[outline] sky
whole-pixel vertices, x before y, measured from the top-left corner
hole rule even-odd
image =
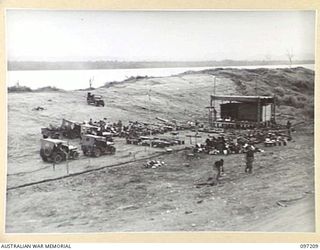
[[[314,59],[315,33],[315,11],[309,11],[70,11],[36,10],[7,10],[6,17],[6,44],[8,60],[76,61],[99,60],[137,61],[189,61],[222,60],[228,59],[235,60],[287,60],[287,52],[293,54],[295,59]]]

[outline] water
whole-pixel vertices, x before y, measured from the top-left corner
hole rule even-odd
[[[161,77],[173,75],[185,72],[191,70],[195,71],[212,68],[221,68],[222,66],[217,67],[191,67],[169,68],[150,68],[128,69],[113,69],[91,70],[41,70],[19,71],[7,71],[7,86],[13,86],[19,81],[20,86],[27,86],[33,89],[46,86],[52,86],[63,89],[68,90],[87,88],[89,87],[89,79],[92,78],[93,87],[99,87],[103,85],[107,82],[116,81],[122,81],[132,76],[146,76]],[[228,68],[246,68],[250,69],[259,68],[285,68],[289,65],[260,65],[256,66],[225,66]],[[304,64],[302,65],[293,65],[292,67],[302,66],[303,67],[314,70],[314,64]]]

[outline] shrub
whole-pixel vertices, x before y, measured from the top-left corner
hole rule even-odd
[[[281,100],[280,98],[280,103],[283,104],[297,108],[303,108],[305,104],[304,103],[303,101],[299,101],[296,96],[291,96],[293,95],[287,96],[289,95],[284,95],[284,96]]]
[[[307,101],[307,97],[302,95],[297,97],[298,101],[302,102],[306,102]]]
[[[44,86],[46,87],[41,87],[35,90],[37,92],[45,92],[49,91],[47,92],[53,91],[53,92],[57,91],[61,91],[62,90],[53,86]]]
[[[11,86],[13,87],[8,87],[8,92],[32,92],[32,89],[28,87],[24,86]]]
[[[304,115],[307,117],[311,117],[309,118],[314,119],[314,106],[312,105],[308,105],[308,107],[304,109]]]
[[[276,94],[282,97],[284,96],[285,92],[283,88],[281,87],[275,87],[275,89],[274,89]]]

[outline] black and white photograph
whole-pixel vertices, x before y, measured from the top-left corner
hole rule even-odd
[[[123,10],[66,10],[22,9],[6,9],[5,20],[7,115],[5,222],[5,233],[97,233],[120,232],[315,232],[314,92],[315,88],[315,48],[316,12],[312,10]]]

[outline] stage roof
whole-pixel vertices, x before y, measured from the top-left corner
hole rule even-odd
[[[214,100],[229,101],[248,102],[258,102],[259,100],[265,103],[273,103],[274,99],[274,97],[272,96],[246,96],[228,95],[211,95],[211,99]]]

